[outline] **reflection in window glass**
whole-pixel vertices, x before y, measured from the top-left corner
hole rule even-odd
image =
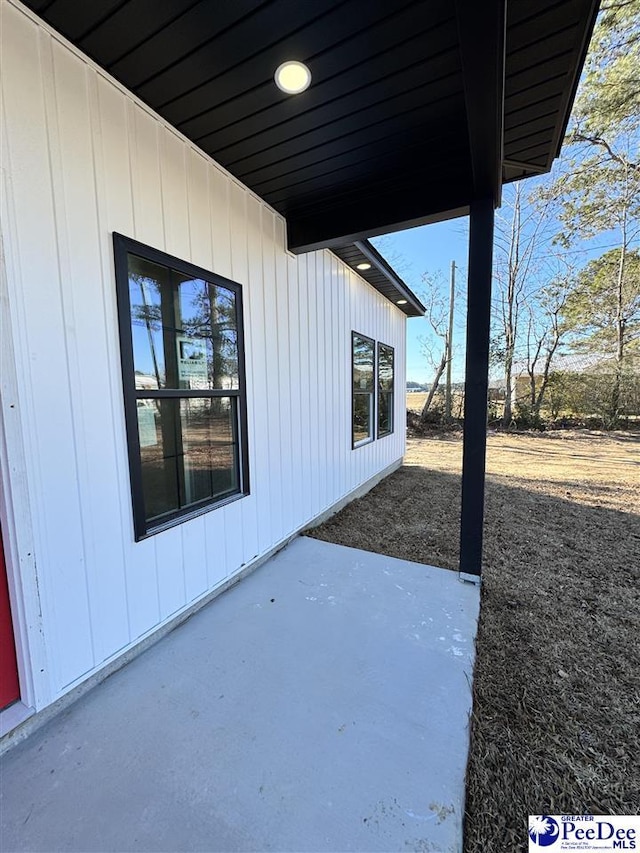
[[[175,401],[165,400],[137,399],[138,424],[142,470],[142,483],[146,520],[157,518],[178,509],[180,505],[177,473],[175,464],[176,456],[176,441],[175,430],[170,428]]]
[[[207,399],[192,398],[180,400],[184,469],[184,495],[185,505],[212,498],[221,497],[237,489],[237,451],[234,434],[234,409],[231,398],[220,397]]]
[[[161,522],[164,515],[195,506],[202,502],[222,498],[238,490],[238,448],[235,425],[236,419],[236,398],[225,397],[205,398],[183,398],[137,399],[137,406],[145,516],[147,522]]]
[[[374,389],[374,341],[355,334],[353,336],[353,375],[354,391],[365,391],[372,392]]]
[[[214,362],[212,368],[214,387],[224,389],[238,389],[238,347],[237,314],[234,293],[222,287],[210,285],[211,325],[211,331],[214,348]]]
[[[374,341],[358,334],[352,333],[352,358],[353,398],[352,409],[353,413],[352,428],[352,440],[354,446],[373,439],[374,385]]]
[[[130,254],[129,258],[129,290],[136,389],[140,390],[175,389],[200,390],[234,390],[239,388],[237,316],[235,293],[225,287],[194,278]]]
[[[134,256],[129,256],[129,291],[136,389],[157,389],[165,387],[165,368],[161,306],[161,291],[168,286],[169,269]]]
[[[356,445],[372,437],[372,428],[371,395],[367,394],[354,394],[353,405],[353,443]]]
[[[379,343],[378,348],[378,436],[381,437],[393,433],[394,376],[394,351],[392,347]]]

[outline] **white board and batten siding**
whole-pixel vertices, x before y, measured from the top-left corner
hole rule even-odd
[[[7,437],[8,470],[16,449],[26,470],[9,470],[7,503],[29,506],[30,519],[15,515],[15,529],[29,522],[38,578],[24,578],[24,586],[37,591],[41,623],[31,627],[45,638],[46,661],[33,676],[32,705],[43,707],[260,555],[268,551],[404,454],[405,316],[327,250],[294,257],[286,251],[286,227],[282,218],[13,0],[2,0],[3,239],[8,293],[2,296],[3,328],[12,336],[14,378],[9,400],[3,395],[3,422],[9,410],[18,411],[23,426],[21,454]],[[114,230],[239,282],[244,290],[251,495],[135,544],[134,540],[120,365],[112,244]],[[395,434],[351,450],[351,330],[396,347]]]

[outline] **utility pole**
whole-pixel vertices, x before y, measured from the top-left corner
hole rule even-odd
[[[450,421],[452,416],[451,393],[452,348],[452,337],[453,331],[454,309],[455,279],[455,261],[451,261],[450,286],[449,322],[446,343],[447,356],[446,379],[445,402],[445,420]]]

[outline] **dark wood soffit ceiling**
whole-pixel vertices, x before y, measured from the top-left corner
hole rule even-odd
[[[338,245],[361,237],[464,213],[474,195],[473,162],[465,94],[470,80],[464,78],[457,16],[474,7],[469,0],[266,0],[90,0],[25,0],[33,10],[288,219],[290,248],[298,251],[321,245]],[[502,181],[514,180],[548,171],[559,150],[597,8],[596,0],[507,0],[506,52]],[[273,83],[274,69],[291,57],[307,62],[313,74],[312,86],[300,96],[285,96]],[[500,5],[484,0],[487,9]]]

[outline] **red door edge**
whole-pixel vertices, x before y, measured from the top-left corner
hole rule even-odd
[[[0,531],[0,711],[20,698],[20,691],[15,644],[4,553],[1,530]]]

